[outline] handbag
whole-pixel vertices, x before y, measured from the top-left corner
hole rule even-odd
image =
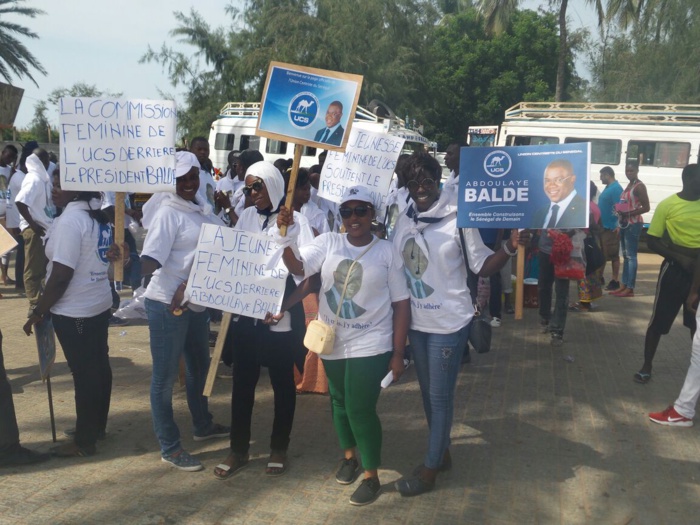
[[[605,258],[602,250],[595,236],[589,235],[584,240],[584,248],[586,263],[586,275],[590,275],[603,266],[605,262]]]
[[[334,347],[335,335],[335,331],[334,327],[329,325],[317,318],[309,323],[307,327],[303,343],[308,350],[320,355],[327,355],[332,353]],[[369,250],[379,239],[375,237],[363,252],[354,259],[347,273],[342,293],[338,302],[336,313],[335,324],[337,323],[349,280],[355,265],[360,258],[366,254]]]
[[[492,335],[492,327],[490,323],[480,312],[478,307],[475,303],[475,313],[470,322],[468,340],[477,353],[485,353],[490,352]],[[460,240],[465,264],[469,266],[465,240],[463,236],[463,230],[459,229]]]

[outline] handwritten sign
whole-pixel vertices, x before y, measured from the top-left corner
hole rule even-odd
[[[560,229],[587,228],[589,210],[590,142],[533,146],[499,147],[470,147],[461,149],[458,206],[458,227]]]
[[[285,286],[288,273],[281,260],[277,268],[267,269],[272,256],[281,249],[271,238],[265,235],[213,225],[206,224],[202,226],[193,264],[185,293],[191,303],[257,319],[264,319],[267,312],[279,313],[284,294]]]
[[[405,140],[396,136],[368,131],[355,127],[351,132],[347,147],[346,152],[329,151],[320,176],[318,196],[339,204],[346,191],[350,188],[358,185],[367,187],[373,195],[375,202],[375,207],[382,208],[385,204],[394,170]]]
[[[309,146],[342,151],[345,147],[353,121],[363,79],[363,76],[277,62],[270,62],[255,135]]]
[[[160,101],[137,99],[110,99],[79,97],[65,97],[59,100],[59,125],[61,160],[60,167],[61,185],[62,189],[85,191],[107,191],[153,193],[163,191],[175,192],[175,141],[177,113],[174,101]]]

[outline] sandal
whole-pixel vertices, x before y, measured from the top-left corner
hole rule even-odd
[[[280,451],[272,451],[268,462],[265,469],[265,474],[272,477],[277,477],[281,476],[285,474],[287,470],[287,465],[286,463],[287,459],[286,452]],[[281,458],[281,460],[276,461],[272,458]]]
[[[96,451],[96,447],[83,448],[74,443],[66,443],[66,444],[54,447],[49,450],[52,456],[61,458],[80,457],[86,457],[94,455]]]
[[[651,373],[648,373],[636,372],[633,377],[634,381],[641,384],[645,384],[649,382],[651,378]]]
[[[226,459],[225,462],[217,465],[214,470],[214,478],[221,480],[225,480],[233,476],[248,466],[249,460],[248,456],[239,455],[232,452]],[[233,461],[231,465],[228,464],[229,461]]]

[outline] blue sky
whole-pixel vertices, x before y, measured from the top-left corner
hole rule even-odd
[[[33,117],[34,105],[56,88],[72,86],[75,82],[84,82],[112,92],[122,92],[125,97],[159,99],[159,90],[177,95],[158,64],[138,64],[139,58],[146,52],[148,45],[159,49],[164,41],[175,45],[168,33],[177,25],[172,12],[179,11],[190,13],[193,0],[29,0],[26,4],[43,10],[47,13],[34,19],[13,16],[12,20],[29,27],[41,37],[36,40],[26,40],[26,44],[48,72],[47,76],[35,75],[39,88],[28,80],[16,81],[15,85],[25,89],[24,97],[15,123],[16,127],[26,127]],[[195,4],[197,12],[213,27],[224,25],[225,18],[224,8],[230,4],[241,6],[244,0],[204,0]],[[569,17],[575,27],[595,24],[591,8],[579,0],[569,4]],[[547,1],[527,0],[522,5],[533,10]],[[51,107],[50,120],[55,124],[59,120]]]

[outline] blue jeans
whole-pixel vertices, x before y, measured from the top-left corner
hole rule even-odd
[[[185,310],[181,316],[175,316],[169,311],[168,305],[146,298],[145,305],[148,318],[153,369],[150,393],[150,399],[154,430],[159,441],[162,455],[169,455],[181,449],[179,430],[173,418],[172,399],[173,385],[178,376],[180,356],[184,354],[186,371],[186,395],[195,433],[207,432],[212,423],[213,418],[208,409],[208,398],[202,395],[210,362],[208,336],[209,332],[209,320],[207,311],[199,312]]]
[[[409,338],[418,377],[425,412],[429,428],[428,450],[424,462],[426,468],[437,469],[442,463],[443,457],[450,444],[450,434],[453,421],[454,405],[454,393],[463,353],[469,331],[469,324],[455,333],[447,334],[433,334],[409,329]]]
[[[622,285],[632,289],[635,288],[638,263],[637,257],[638,251],[639,238],[643,227],[643,223],[632,223],[626,228],[620,230],[621,249],[624,257],[622,277]]]

